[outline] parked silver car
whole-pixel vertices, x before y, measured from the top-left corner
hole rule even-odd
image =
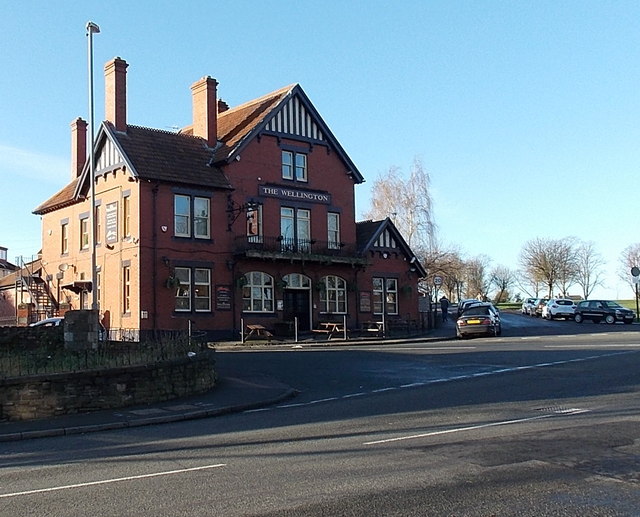
[[[490,303],[485,303],[481,302],[467,307],[458,318],[456,322],[456,335],[459,339],[474,335],[480,335],[499,336],[502,331],[499,310]]]

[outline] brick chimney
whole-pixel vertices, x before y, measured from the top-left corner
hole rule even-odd
[[[127,127],[126,112],[126,71],[128,64],[120,58],[116,57],[107,63],[104,68],[105,72],[105,118],[113,124],[118,131],[126,131]]]
[[[217,143],[217,81],[208,76],[199,80],[191,86],[193,110],[193,135],[200,137],[206,140],[209,147],[215,147]]]
[[[71,179],[73,180],[81,174],[87,155],[87,122],[79,117],[71,123]]]

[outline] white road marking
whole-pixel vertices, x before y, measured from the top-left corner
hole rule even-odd
[[[414,439],[440,435],[449,434],[485,428],[512,424],[543,419],[555,416],[552,414],[546,414],[533,417],[512,420],[508,420],[486,424],[483,424],[471,426],[418,434],[386,439],[366,442],[362,445],[376,445],[380,444]]]
[[[503,368],[487,371],[458,375],[450,377],[439,378],[393,386],[375,389],[368,392],[359,392],[345,395],[313,400],[307,402],[293,403],[274,406],[270,408],[255,409],[244,411],[244,413],[281,409],[303,407],[320,403],[347,399],[364,396],[371,394],[403,389],[408,389],[453,381],[514,372],[530,369],[541,368],[577,362],[584,362],[590,360],[632,353],[634,352],[621,351],[564,360]]]
[[[227,464],[215,464],[202,466],[147,474],[102,480],[47,488],[30,490],[26,491],[4,494],[0,494],[0,498],[7,498],[40,493],[45,493],[63,490],[115,483],[119,482],[150,478],[155,477],[173,475],[209,469],[224,467]]]

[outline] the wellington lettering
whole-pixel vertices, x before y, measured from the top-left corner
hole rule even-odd
[[[330,204],[331,202],[331,196],[329,193],[305,191],[303,190],[290,189],[279,187],[261,186],[260,191],[261,195],[272,196],[283,198],[292,199]]]

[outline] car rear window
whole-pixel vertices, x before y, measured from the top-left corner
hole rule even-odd
[[[568,300],[558,300],[557,303],[559,305],[572,305],[573,303],[572,301]]]
[[[482,307],[471,307],[464,311],[463,314],[464,316],[475,315],[488,315],[489,313],[489,308],[485,306],[480,306]]]

